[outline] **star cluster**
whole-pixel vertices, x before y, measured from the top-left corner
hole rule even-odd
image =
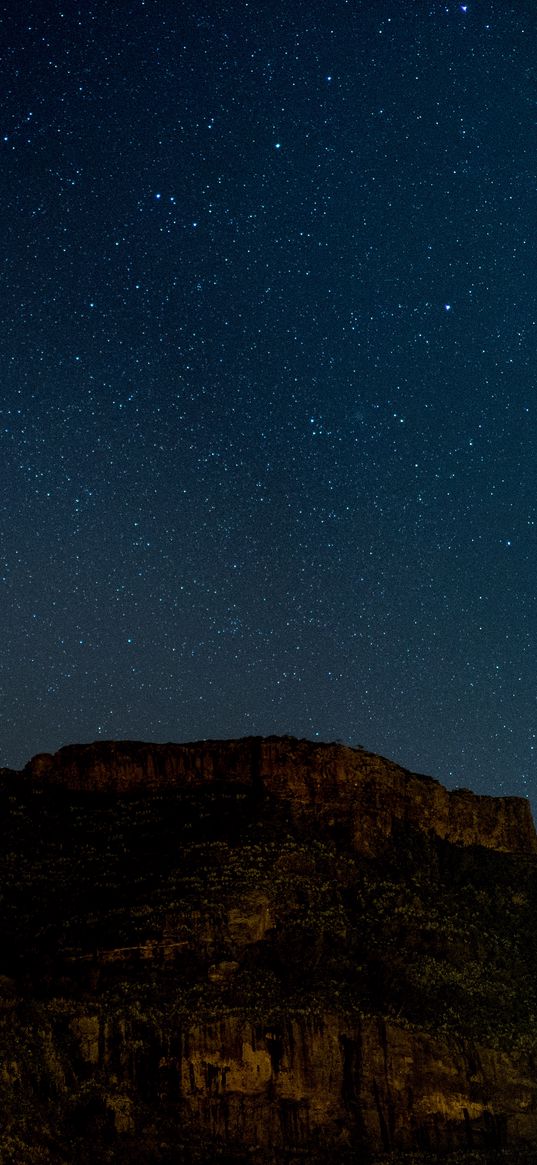
[[[279,732],[362,744],[410,767],[481,792],[533,795],[536,782],[536,340],[535,222],[537,218],[535,15],[516,3],[365,4],[341,0],[297,6],[202,0],[47,5],[4,6],[1,196],[4,226],[1,292],[0,381],[0,764],[21,766],[33,752],[100,737],[175,740]]]

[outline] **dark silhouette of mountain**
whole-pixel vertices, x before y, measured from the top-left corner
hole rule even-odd
[[[430,777],[418,776],[361,749],[275,737],[178,745],[111,742],[70,747],[34,758],[21,773],[0,769],[1,891],[0,1018],[1,1161],[18,1165],[234,1163],[238,1165],[344,1165],[372,1162],[531,1162],[537,1160],[537,841],[528,804],[523,799],[479,797],[466,790],[448,791]]]

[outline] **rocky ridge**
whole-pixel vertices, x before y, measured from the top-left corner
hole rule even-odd
[[[432,777],[416,775],[373,753],[339,744],[317,744],[289,737],[251,738],[234,741],[206,741],[184,744],[151,744],[127,741],[68,746],[53,754],[38,754],[25,768],[24,775],[47,786],[57,785],[75,792],[128,794],[229,783],[287,802],[297,817],[314,816],[318,821],[349,828],[354,846],[362,852],[373,852],[393,831],[395,822],[403,822],[457,844],[486,846],[497,850],[537,853],[537,839],[528,802],[521,798],[479,796],[465,789],[449,791]]]
[[[110,1162],[162,1165],[233,1161],[240,1165],[409,1161],[530,1162],[537,1152],[537,944],[533,925],[537,903],[537,841],[527,801],[452,791],[363,750],[274,737],[175,745],[106,741],[35,757],[21,774],[0,769],[0,917],[4,939],[0,959],[0,1159],[20,1165]]]

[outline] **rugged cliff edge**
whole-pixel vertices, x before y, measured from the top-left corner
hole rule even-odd
[[[112,742],[75,746],[35,757],[21,774],[0,769],[0,910],[3,938],[0,956],[0,1160],[20,1165],[107,1162],[171,1165],[179,1162],[328,1163],[413,1160],[530,1162],[537,1158],[537,842],[528,804],[520,799],[478,797],[466,790],[448,791],[430,777],[418,776],[364,750],[281,738],[175,745]]]

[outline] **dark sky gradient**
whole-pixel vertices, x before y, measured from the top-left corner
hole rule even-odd
[[[0,764],[19,767],[35,752],[95,738],[191,739],[277,732],[358,743],[452,784],[490,793],[536,794],[537,266],[537,14],[533,3],[320,2],[303,4],[160,0],[2,5],[0,437]]]

